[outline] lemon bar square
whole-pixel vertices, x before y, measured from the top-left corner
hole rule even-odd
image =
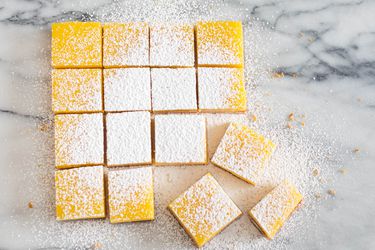
[[[102,69],[54,69],[52,72],[52,109],[54,113],[84,112],[84,113],[102,111]]]
[[[260,175],[263,174],[264,168],[266,163],[272,154],[275,148],[275,144],[274,144],[263,136],[258,134],[247,126],[237,123],[231,123],[227,129],[215,153],[211,160],[212,163],[251,184],[255,185]]]
[[[194,61],[194,26],[187,24],[156,24],[150,26],[150,65],[154,66],[175,67],[193,67],[195,62]]]
[[[201,111],[216,112],[244,112],[247,108],[247,100],[244,79],[244,73],[242,68],[200,68],[198,70],[198,80],[199,108]]]
[[[252,220],[259,229],[264,233],[267,238],[272,239],[279,230],[290,216],[302,199],[302,195],[293,184],[291,184],[288,180],[284,180],[275,188],[268,194],[249,211],[249,214]]]
[[[177,219],[187,233],[194,241],[198,247],[202,247],[207,242],[215,236],[242,214],[240,210],[229,197],[210,173],[205,175],[175,200],[169,204],[168,208]]]
[[[139,22],[130,22],[128,23],[112,23],[104,24],[103,29],[103,66],[106,68],[115,67],[138,66],[149,66],[149,28],[147,23]]]
[[[197,39],[197,46],[198,66],[220,66],[243,67],[243,31],[241,22],[235,21],[202,21],[197,23],[196,27]]]
[[[51,49],[52,61],[52,66],[55,68],[93,68],[102,66],[102,28],[100,23],[94,22],[61,22],[61,23],[52,23],[52,45]]]
[[[196,82],[196,74],[194,68],[181,68],[177,69],[173,68],[153,68],[151,71],[152,93],[152,103],[153,111],[158,112],[165,112],[172,111],[170,112],[187,111],[192,112],[197,111]]]
[[[56,220],[71,220],[95,218],[104,218],[105,216],[104,178],[103,167],[101,166],[92,166],[94,167],[77,168],[65,170],[56,170],[55,175],[56,201]]]
[[[107,113],[106,118],[107,144],[107,162],[108,166],[135,165],[144,165],[152,163],[151,148],[151,117],[150,112],[144,111],[139,112]]]
[[[60,114],[55,116],[55,164],[57,168],[66,168],[84,165],[101,165],[104,161],[104,148],[103,115],[100,113],[96,113],[92,114]]]
[[[154,120],[155,124],[155,165],[192,165],[207,164],[207,146],[206,125],[206,121],[204,117],[199,115],[171,114],[165,114],[161,115],[156,115]]]
[[[151,110],[151,93],[150,72],[149,68],[118,68],[114,69],[104,69],[104,95],[105,111],[128,111]]]
[[[116,223],[140,221],[153,220],[154,218],[154,202],[153,179],[153,172],[151,167],[145,167],[141,168],[136,168],[121,170],[109,171],[108,176],[108,196],[110,219],[110,223]]]

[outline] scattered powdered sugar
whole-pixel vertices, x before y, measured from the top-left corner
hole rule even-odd
[[[181,68],[177,69],[173,68],[153,68],[151,71],[152,93],[152,105],[154,111],[182,111],[197,110],[196,89],[196,76],[194,68]]]
[[[119,69],[104,69],[104,95],[105,111],[126,111],[147,110],[151,110],[151,93],[150,72],[150,68],[123,68]]]
[[[51,74],[52,82],[52,110],[57,113],[62,112],[67,112],[102,111],[102,71],[99,69],[54,69]]]
[[[55,116],[55,156],[56,166],[60,167],[76,165],[85,165],[89,164],[92,165],[103,164],[104,160],[104,149],[103,116],[102,114],[61,114]]]
[[[151,117],[150,112],[143,111],[141,112],[107,113],[106,118],[107,144],[107,163],[112,166],[115,165],[144,164],[151,163]]]
[[[162,24],[160,23],[151,25],[150,30],[150,65],[155,66],[188,66],[193,67],[195,62],[194,53],[194,29],[193,25],[189,24]]]
[[[206,174],[186,191],[170,204],[169,208],[174,214],[186,229],[193,237],[199,247],[224,228],[235,219],[242,214],[240,210],[228,196],[212,176],[211,174]]]
[[[193,115],[178,114],[174,115],[155,115],[155,160],[156,164],[180,164],[199,163],[204,164],[207,160],[206,122],[204,117],[200,115]]]
[[[205,110],[217,110],[240,111],[246,110],[246,96],[245,85],[243,77],[243,69],[235,68],[207,68],[199,67],[198,70],[199,108]]]
[[[267,240],[250,222],[248,216],[242,216],[204,246],[208,249],[221,249],[225,247],[233,249],[286,249],[293,242],[301,242],[311,236],[306,229],[314,226],[315,217],[319,214],[320,202],[314,195],[323,193],[327,184],[332,184],[333,172],[341,164],[340,147],[325,129],[313,121],[317,119],[314,114],[306,113],[310,122],[303,128],[287,129],[284,119],[291,111],[289,106],[281,101],[276,94],[270,95],[267,85],[271,68],[271,48],[278,45],[271,40],[267,24],[245,13],[251,13],[239,4],[233,12],[228,9],[227,2],[212,0],[202,2],[198,1],[146,0],[144,1],[115,1],[83,14],[82,19],[91,19],[102,22],[112,21],[117,22],[135,21],[158,22],[180,22],[193,23],[199,20],[234,20],[242,19],[244,28],[245,58],[245,79],[248,98],[248,112],[244,114],[207,114],[208,150],[211,157],[230,122],[240,122],[248,125],[253,129],[271,139],[278,146],[269,163],[269,171],[266,171],[255,187],[211,165],[205,166],[155,167],[155,221],[144,223],[130,223],[111,225],[108,220],[87,220],[63,222],[56,221],[55,216],[54,163],[54,145],[53,129],[39,130],[46,124],[53,123],[52,115],[45,110],[50,109],[50,97],[46,80],[50,71],[32,66],[42,64],[42,68],[48,68],[50,55],[43,42],[41,52],[34,52],[39,59],[26,67],[32,72],[21,79],[16,89],[26,99],[23,105],[34,103],[23,110],[28,113],[43,115],[42,119],[30,120],[20,118],[18,123],[21,133],[17,140],[9,140],[11,153],[18,157],[3,171],[11,172],[18,183],[22,183],[22,189],[14,185],[18,200],[3,203],[12,213],[11,222],[3,221],[2,227],[9,228],[9,241],[19,248],[20,243],[25,248],[62,248],[85,249],[92,247],[99,243],[106,249],[148,248],[153,249],[192,249],[193,245],[180,225],[166,208],[168,204],[208,171],[212,173],[229,196],[245,214],[250,209],[282,180],[286,178],[296,185],[304,197],[301,207],[291,217],[272,241]],[[37,27],[36,35],[30,36],[39,39],[49,32],[47,27]],[[14,183],[6,178],[6,184],[11,188]],[[315,168],[319,170],[319,176],[311,175]],[[257,117],[256,122],[249,122],[253,114]],[[32,210],[26,206],[31,200],[33,205]],[[68,17],[62,16],[61,21],[69,21]]]

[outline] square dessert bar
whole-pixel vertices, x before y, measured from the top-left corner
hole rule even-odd
[[[247,98],[244,81],[244,73],[242,68],[204,68],[200,67],[198,70],[198,81],[199,109],[203,111],[214,112],[242,112],[246,111]]]
[[[105,216],[104,178],[103,167],[101,166],[92,166],[94,167],[77,168],[66,170],[59,170],[55,172],[56,203],[56,216],[57,220],[71,220],[95,218],[104,218]]]
[[[286,180],[284,180],[249,211],[249,214],[252,220],[258,228],[264,233],[267,238],[272,239],[286,221],[290,216],[302,199],[302,196],[295,186]]]
[[[194,28],[192,25],[184,24],[155,24],[150,27],[150,65],[153,66],[176,67],[193,67],[195,62],[194,41]]]
[[[244,56],[243,55],[243,34],[241,22],[233,21],[203,21],[197,23],[196,28],[197,38],[196,39],[197,46],[198,66],[216,66],[239,67],[243,67]]]
[[[52,72],[52,109],[54,113],[84,112],[84,113],[103,111],[102,102],[102,69],[54,69]]]
[[[51,49],[52,59],[52,66],[55,68],[93,68],[102,66],[102,28],[100,23],[94,22],[64,22],[60,23],[52,23],[52,45]]]
[[[178,111],[197,111],[196,82],[196,74],[194,68],[153,68],[151,71],[152,93],[152,101],[153,111],[157,112]]]
[[[110,219],[110,223],[117,223],[138,221],[153,220],[154,218],[154,202],[153,179],[153,171],[151,167],[145,167],[141,168],[136,168],[121,170],[109,171],[108,176],[108,196]]]
[[[242,214],[240,210],[229,197],[210,173],[208,173],[195,183],[168,206],[169,209],[199,248],[223,230],[227,226]]]
[[[107,162],[108,166],[135,165],[143,165],[152,163],[151,144],[151,116],[149,112],[144,111],[140,112],[109,113],[107,113],[106,118],[107,144]]]
[[[149,66],[149,28],[147,24],[142,22],[131,22],[129,23],[108,23],[103,26],[103,66],[106,68],[115,67],[138,66]]]
[[[254,185],[259,177],[263,172],[266,163],[272,154],[275,148],[274,144],[263,136],[257,133],[248,127],[244,125],[236,123],[231,123],[227,129],[214,155],[211,160],[212,163],[249,183]]]
[[[94,114],[61,114],[55,116],[55,164],[57,168],[67,168],[75,166],[88,165],[100,165],[104,163],[103,115],[98,113]]]
[[[150,72],[149,68],[121,68],[116,69],[104,69],[104,95],[105,111],[128,111],[147,110],[151,110],[151,93]]]
[[[207,146],[206,125],[206,121],[204,117],[199,115],[189,115],[175,114],[173,115],[156,115],[154,120],[155,124],[155,165],[192,165],[207,164]]]

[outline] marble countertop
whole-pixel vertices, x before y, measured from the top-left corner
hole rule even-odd
[[[287,115],[291,110],[303,111],[313,124],[319,124],[320,132],[332,139],[332,143],[339,144],[342,152],[339,162],[347,170],[346,174],[334,175],[331,188],[336,192],[336,196],[322,201],[311,225],[305,225],[305,233],[309,236],[302,239],[290,237],[277,248],[302,249],[375,249],[375,51],[375,0],[340,0],[290,1],[286,0],[220,1],[170,1],[166,0],[140,1],[134,3],[105,0],[92,1],[58,0],[1,0],[0,5],[0,233],[0,248],[47,248],[41,236],[36,235],[29,224],[24,224],[33,213],[27,208],[28,200],[40,200],[33,209],[51,205],[50,192],[40,196],[41,187],[33,178],[33,171],[39,171],[47,162],[51,163],[53,148],[49,135],[43,132],[50,129],[50,91],[49,84],[50,62],[50,24],[61,20],[117,20],[119,13],[110,10],[121,8],[124,19],[135,20],[172,20],[176,19],[195,20],[204,17],[210,19],[239,19],[245,22],[253,22],[260,27],[255,37],[249,38],[249,42],[264,48],[254,50],[255,64],[259,63],[264,71],[257,72],[269,72],[271,78],[256,76],[257,86],[254,90],[273,94],[267,99],[275,120]],[[65,247],[59,243],[48,247]],[[51,178],[49,170],[43,178]],[[58,239],[63,243],[66,235]],[[38,198],[33,197],[33,193],[39,193]],[[309,119],[305,127],[308,131]],[[261,41],[266,37],[266,43]]]

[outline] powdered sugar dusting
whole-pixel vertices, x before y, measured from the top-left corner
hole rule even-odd
[[[62,112],[83,112],[102,111],[102,71],[99,69],[56,69],[52,71],[52,110],[57,113]]]
[[[205,117],[198,115],[183,115],[178,114],[174,115],[155,115],[155,162],[158,164],[181,164],[198,163],[203,164],[207,161],[206,134],[206,126]]]
[[[141,22],[131,22],[127,23],[113,23],[105,24],[103,28],[103,67],[134,66],[145,66],[149,65],[149,31],[148,24]]]
[[[198,70],[199,108],[203,110],[239,111],[245,111],[247,101],[244,81],[243,76],[243,69],[231,68],[205,68],[199,67]]]
[[[103,164],[104,160],[104,151],[103,118],[103,114],[63,114],[55,116],[55,163],[57,167],[66,167],[76,165],[92,165]]]
[[[181,68],[177,69],[159,68],[151,68],[152,86],[152,93],[153,111],[168,111],[197,110],[196,89],[196,76],[194,68]]]
[[[243,125],[236,123],[231,123],[221,141],[211,161],[218,166],[236,175],[253,184],[255,184],[259,176],[263,174],[265,165],[275,149],[275,145],[269,140],[258,134],[254,131]]]
[[[274,236],[284,223],[289,217],[301,200],[302,196],[294,186],[286,180],[284,180],[258,203],[250,210],[250,214],[256,221],[269,238],[273,238]]]
[[[105,110],[108,111],[126,111],[147,110],[151,110],[151,93],[150,72],[150,68],[122,68],[120,69],[104,69],[104,88]]]
[[[150,30],[150,65],[155,66],[188,66],[193,67],[195,59],[194,58],[194,30],[193,25],[189,24],[164,24],[160,23],[151,25]]]
[[[106,115],[107,145],[107,161],[108,165],[146,164],[151,163],[151,117],[149,112],[126,112],[122,113],[110,113]]]
[[[154,207],[153,184],[153,176],[151,167],[146,167],[142,168],[134,168],[130,169],[109,171],[108,176],[108,195],[110,215],[110,219],[112,223],[146,220],[150,220],[154,218]]]
[[[240,210],[233,202],[223,190],[211,174],[207,174],[198,181],[169,205],[169,208],[174,214],[193,238],[197,245],[201,246],[224,228],[235,219],[242,214]]]
[[[74,169],[56,171],[55,175],[56,185],[56,208],[57,220],[72,220],[76,219],[99,218],[105,217],[104,192],[104,183],[103,166],[95,166],[93,167],[76,168]]]

